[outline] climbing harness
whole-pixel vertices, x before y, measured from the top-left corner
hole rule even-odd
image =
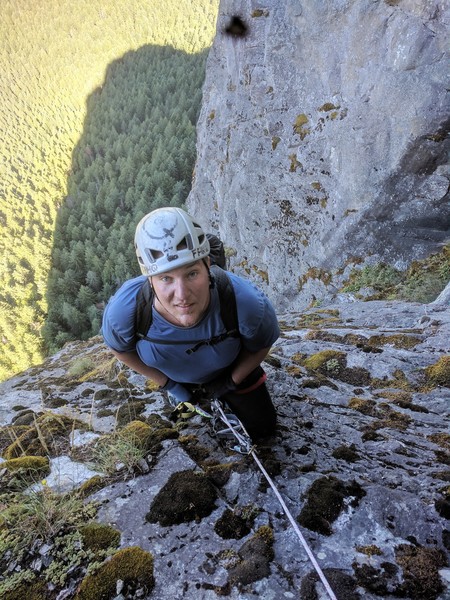
[[[259,459],[256,453],[256,449],[252,444],[251,439],[239,419],[234,415],[226,415],[219,400],[215,399],[211,404],[213,415],[205,414],[213,419],[213,428],[220,420],[227,427],[216,432],[219,437],[230,433],[234,436],[237,443],[234,448],[230,448],[242,454],[251,455],[271,487],[290,522],[302,545],[306,552],[328,595],[331,600],[337,600],[337,599],[331,587],[293,517],[276,486]]]

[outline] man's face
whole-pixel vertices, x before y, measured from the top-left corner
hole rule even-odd
[[[155,306],[159,313],[170,322],[177,326],[188,327],[194,325],[199,321],[209,305],[210,295],[208,270],[201,259],[192,264],[183,266],[151,278],[151,282],[156,295]]]

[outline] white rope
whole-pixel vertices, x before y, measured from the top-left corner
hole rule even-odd
[[[337,600],[335,595],[321,568],[320,567],[293,517],[273,481],[263,466],[256,453],[254,448],[250,446],[249,453],[254,459],[257,465],[267,480],[275,494],[283,509],[308,556],[325,588],[327,593],[331,600]],[[216,402],[215,405],[218,409],[224,422],[228,425],[238,441],[242,443],[242,436],[237,432],[229,421],[222,409],[219,402]],[[248,435],[241,422],[242,430]]]

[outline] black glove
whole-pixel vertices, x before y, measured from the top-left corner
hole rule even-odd
[[[202,392],[204,396],[211,399],[220,397],[226,394],[227,392],[234,391],[237,387],[232,378],[230,373],[228,372],[217,377],[211,381],[201,385],[200,387]]]

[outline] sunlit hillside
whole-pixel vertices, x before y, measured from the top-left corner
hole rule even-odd
[[[0,33],[2,41],[0,57],[0,330],[2,345],[0,360],[0,381],[42,359],[41,329],[47,314],[47,285],[58,211],[67,210],[68,185],[73,185],[72,194],[78,195],[77,185],[83,185],[80,172],[93,161],[80,162],[80,154],[87,148],[80,141],[89,119],[87,102],[90,98],[90,110],[99,110],[95,100],[101,93],[108,67],[124,56],[137,56],[143,46],[169,47],[178,51],[178,56],[204,56],[213,39],[219,0],[167,0],[163,3],[158,0],[76,0],[3,0],[0,4]],[[97,179],[84,192],[83,201],[95,202],[99,184]],[[95,143],[95,122],[84,142],[91,151]],[[202,87],[199,70],[205,66],[203,57],[195,66],[197,87]],[[184,129],[189,138],[186,143],[192,149],[193,129],[188,123]],[[105,115],[105,127],[110,127],[115,115]],[[150,114],[147,106],[144,119],[157,118],[158,112]],[[107,179],[110,189],[114,184],[114,174]],[[144,162],[152,158],[146,153],[139,158]],[[73,175],[74,159],[79,173]],[[123,72],[116,81],[125,82]],[[60,237],[59,246],[64,246],[65,240]],[[180,182],[178,192],[185,190]],[[172,74],[181,70],[179,64]]]

